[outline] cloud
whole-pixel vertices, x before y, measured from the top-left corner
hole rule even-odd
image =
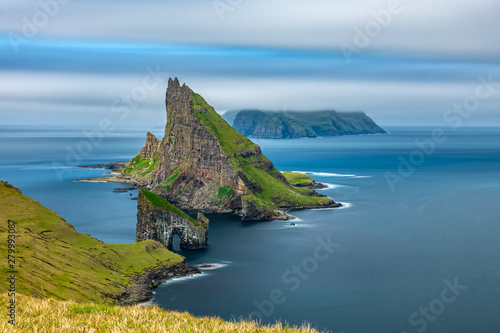
[[[285,0],[270,1],[262,0],[231,2],[237,4],[222,12],[217,10],[215,3],[230,3],[226,0],[212,1],[201,0],[193,1],[136,1],[110,0],[105,2],[92,0],[72,0],[58,8],[48,22],[39,28],[36,38],[68,38],[86,40],[115,40],[131,42],[146,41],[153,43],[172,43],[304,49],[318,49],[338,51],[341,43],[352,43],[357,33],[355,27],[364,30],[368,22],[372,22],[379,13],[398,7],[397,14],[391,14],[389,22],[366,49],[396,52],[417,52],[423,55],[480,58],[494,58],[500,56],[500,44],[496,43],[500,28],[500,2],[486,0],[472,1],[464,0],[336,0],[289,1]],[[21,34],[24,20],[34,22],[37,14],[45,9],[37,2],[25,4],[13,2],[2,4],[4,8],[0,28],[3,32]],[[41,2],[55,3],[59,0],[46,0]],[[400,3],[396,7],[390,3]]]
[[[424,124],[428,123],[443,124],[444,111],[474,93],[479,82],[477,78],[470,81],[427,82],[422,80],[401,79],[397,80],[381,77],[370,79],[304,77],[300,79],[276,76],[272,77],[222,76],[201,75],[190,72],[180,77],[194,90],[202,94],[220,113],[229,109],[256,108],[272,110],[306,110],[333,109],[341,111],[364,111],[383,124]],[[14,111],[19,119],[47,121],[44,115],[49,114],[50,123],[77,119],[82,124],[97,124],[102,117],[118,119],[125,115],[118,123],[129,126],[155,126],[165,120],[164,99],[166,80],[141,95],[137,89],[143,87],[143,81],[149,74],[145,72],[132,75],[102,74],[81,74],[5,71],[0,73],[5,80],[0,81],[0,109]],[[496,93],[481,105],[468,124],[476,124],[483,118],[491,119],[498,113],[500,82]],[[134,99],[134,92],[138,93],[140,100]],[[33,116],[33,109],[40,115]]]
[[[225,1],[118,1],[72,0],[63,5],[61,0],[23,3],[3,1],[0,19],[0,30],[5,34],[0,39],[0,105],[3,118],[7,122],[44,121],[42,114],[49,114],[62,122],[76,119],[91,124],[110,112],[114,103],[140,88],[150,69],[160,69],[162,77],[177,76],[202,95],[219,110],[253,107],[268,109],[317,109],[362,110],[383,123],[441,123],[444,110],[467,96],[477,83],[478,77],[491,74],[500,81],[500,45],[498,41],[500,4],[493,1],[399,0],[380,1],[376,0],[248,1],[232,1],[231,8],[221,12],[213,5]],[[125,123],[131,125],[164,121],[164,81],[135,102]],[[469,123],[498,121],[498,90],[494,96],[483,104]],[[360,49],[347,60],[340,45],[351,45]],[[365,46],[356,45],[360,33],[370,35]],[[29,38],[25,35],[29,25],[33,28]],[[370,31],[378,25],[377,33]]]

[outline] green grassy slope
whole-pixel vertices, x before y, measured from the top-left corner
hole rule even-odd
[[[153,193],[143,189],[139,190],[152,205],[163,210],[171,212],[184,218],[188,220],[196,226],[200,226],[200,223],[195,220],[173,205],[165,199]]]
[[[304,173],[298,172],[282,172],[282,173],[290,184],[294,185],[303,184],[313,184],[313,180],[310,177],[310,176]]]
[[[0,201],[2,209],[0,211],[0,252],[7,255],[8,219],[15,221],[16,225],[15,251],[17,275],[17,291],[23,294],[52,297],[59,299],[71,299],[77,301],[93,301],[99,303],[108,302],[112,299],[107,296],[118,295],[123,291],[123,286],[130,283],[130,277],[138,274],[147,269],[160,265],[170,266],[182,262],[184,258],[169,251],[158,242],[150,241],[128,244],[110,244],[104,243],[86,234],[78,232],[54,212],[15,190],[4,182],[0,182]],[[0,261],[0,268],[3,275],[8,274],[7,259]],[[6,284],[0,284],[0,293],[6,291]]]
[[[138,177],[142,176],[143,177],[150,177],[151,173],[155,168],[158,162],[158,157],[154,157],[153,160],[149,159],[142,159],[138,153],[129,163],[122,172],[122,175],[126,175]]]
[[[261,154],[247,154],[247,152],[257,152],[258,146],[233,128],[198,94],[192,93],[193,108],[196,110],[203,108],[207,110],[207,113],[197,112],[195,114],[198,121],[203,124],[220,143],[224,152],[229,159],[236,171],[242,171],[247,178],[246,184],[248,188],[256,187],[246,198],[255,203],[258,207],[262,207],[272,211],[281,207],[292,207],[296,208],[311,207],[331,202],[330,198],[311,196],[313,191],[307,188],[297,188],[289,185],[287,181],[265,156]]]
[[[223,151],[228,157],[240,154],[246,151],[254,151],[258,149],[258,145],[257,145],[228,125],[226,121],[204,100],[202,96],[193,92],[191,96],[193,103],[193,108],[195,111],[203,108],[207,110],[209,113],[198,112],[194,113],[198,121],[204,125],[219,142]]]

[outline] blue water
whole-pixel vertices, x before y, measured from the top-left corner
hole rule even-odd
[[[389,128],[391,134],[290,140],[255,140],[280,171],[313,171],[312,178],[332,186],[320,192],[346,204],[346,209],[294,211],[297,227],[289,227],[282,221],[247,223],[239,221],[237,216],[208,214],[210,219],[209,247],[201,251],[176,251],[187,257],[190,264],[219,263],[221,268],[206,271],[198,277],[169,282],[157,288],[154,301],[163,308],[189,311],[196,315],[217,315],[227,319],[244,317],[269,322],[280,320],[295,324],[307,321],[317,328],[337,332],[500,332],[500,317],[497,313],[500,296],[500,142],[500,128],[478,128],[444,129],[446,137],[431,144],[433,128]],[[81,183],[73,181],[105,174],[106,170],[81,169],[73,166],[129,159],[138,152],[145,140],[144,133],[116,133],[105,138],[84,154],[71,155],[68,151],[89,147],[79,132],[69,131],[4,130],[0,131],[0,178],[20,187],[24,193],[59,213],[78,230],[108,242],[124,243],[135,240],[136,202],[129,199],[138,192],[112,193],[119,184]],[[416,140],[427,143],[422,151]]]

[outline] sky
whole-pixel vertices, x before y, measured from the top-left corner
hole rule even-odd
[[[0,125],[99,128],[111,121],[114,128],[161,128],[165,123],[165,91],[169,77],[177,77],[206,99],[220,113],[233,109],[256,108],[268,110],[311,110],[364,111],[380,125],[477,126],[500,125],[500,2],[496,0],[320,0],[303,1],[283,0],[62,0],[18,1],[0,0]]]

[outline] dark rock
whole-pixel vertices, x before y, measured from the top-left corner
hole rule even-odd
[[[153,289],[167,280],[178,277],[202,273],[196,268],[189,266],[185,260],[177,265],[167,265],[164,263],[150,269],[139,275],[131,277],[131,285],[125,286],[123,293],[117,296],[107,295],[109,297],[115,300],[115,303],[119,305],[128,305],[140,303],[148,301],[153,297]]]
[[[122,188],[117,188],[113,189],[113,192],[118,193],[122,193],[130,191],[128,190],[133,190],[138,188],[136,187],[124,187]],[[131,193],[130,195],[132,195]]]
[[[260,147],[237,132],[226,123],[201,96],[195,93],[186,84],[180,85],[179,79],[169,79],[165,100],[167,116],[164,138],[160,141],[151,133],[147,134],[146,143],[137,156],[132,159],[127,167],[118,178],[158,194],[179,207],[221,213],[241,211],[243,220],[289,219],[282,209],[302,207],[301,199],[308,197],[322,197],[313,191],[309,194],[297,191],[262,153]],[[285,191],[271,195],[276,187],[289,188]],[[328,204],[335,203],[331,199]]]
[[[143,159],[151,159],[153,158],[160,147],[160,142],[152,133],[148,132],[147,133],[146,142],[145,144],[139,153],[140,157]]]
[[[149,239],[156,240],[165,245],[168,249],[172,249],[174,233],[180,237],[181,241],[180,247],[183,249],[198,249],[205,248],[207,244],[208,238],[209,221],[202,213],[198,213],[198,217],[196,221],[189,220],[188,216],[182,216],[172,211],[160,208],[153,205],[140,190],[139,190],[138,201],[136,241],[141,241]]]
[[[9,188],[21,194],[22,194],[22,191],[18,188],[14,186],[9,183],[4,181],[0,181],[2,183],[8,188]]]
[[[85,166],[79,166],[80,168],[84,168],[103,169],[111,169],[112,172],[119,173],[127,166],[128,162],[128,161],[124,162],[114,162],[110,163],[93,165]]]

